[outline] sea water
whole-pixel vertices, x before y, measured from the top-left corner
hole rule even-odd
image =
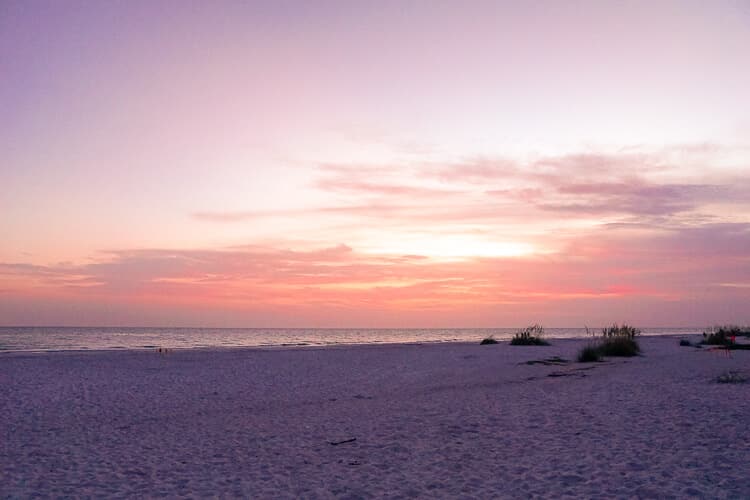
[[[322,346],[356,344],[463,342],[478,342],[491,335],[498,340],[509,340],[518,328],[505,328],[387,329],[268,328],[203,328],[99,327],[0,327],[0,352],[29,351],[88,350],[179,348],[215,348],[293,346]],[[600,331],[595,329],[588,331],[582,328],[545,328],[545,338],[583,338]],[[676,327],[672,328],[642,328],[642,335],[685,335],[703,332],[703,328]]]

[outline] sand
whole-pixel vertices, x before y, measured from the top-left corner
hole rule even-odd
[[[524,362],[558,356],[572,360],[584,341],[557,340],[549,347],[450,344],[355,346],[351,347],[175,351],[165,356],[151,351],[0,354],[0,497],[58,496],[123,497],[196,496],[272,498],[437,498],[618,497],[627,498],[750,498],[750,384],[719,384],[713,380],[730,369],[750,377],[750,351],[718,352],[679,346],[676,338],[641,338],[644,356],[591,364],[529,365]]]

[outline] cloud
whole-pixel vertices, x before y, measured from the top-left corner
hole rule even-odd
[[[419,175],[424,178],[436,178],[442,182],[451,183],[483,184],[489,181],[503,180],[516,177],[523,174],[522,164],[512,159],[476,157],[464,161],[445,164],[431,164],[418,167]]]
[[[419,206],[382,203],[372,202],[374,203],[331,206],[326,206],[301,209],[261,211],[213,212],[192,212],[191,217],[197,220],[209,222],[224,222],[228,223],[270,218],[291,218],[327,216],[358,216],[371,217],[386,216],[396,213],[405,213],[411,210],[418,210]]]
[[[202,211],[192,214],[195,219],[213,222],[234,222],[265,218],[314,218],[321,226],[332,222],[337,216],[381,218],[384,224],[430,228],[430,223],[477,224],[490,228],[493,224],[520,225],[530,229],[538,224],[552,225],[556,220],[575,226],[577,220],[590,221],[600,217],[602,225],[627,224],[649,225],[657,218],[662,218],[658,226],[663,227],[670,220],[685,225],[689,219],[725,219],[730,210],[717,211],[717,207],[743,206],[746,214],[750,209],[750,180],[712,167],[711,158],[721,156],[722,149],[715,145],[699,144],[647,152],[628,150],[612,153],[589,153],[542,157],[527,161],[480,157],[442,164],[409,161],[387,165],[325,164],[318,166],[320,176],[312,186],[336,202],[327,205],[267,211]],[[701,168],[684,169],[675,161],[687,157],[701,163]]]
[[[224,249],[183,250],[169,249],[113,250],[100,254],[97,259],[86,264],[38,266],[26,264],[0,264],[0,275],[27,282],[15,295],[54,293],[66,296],[160,305],[171,304],[199,304],[203,307],[288,307],[290,311],[306,307],[395,310],[464,310],[481,306],[504,308],[510,304],[543,304],[562,312],[566,300],[610,300],[637,297],[648,302],[691,300],[720,289],[730,294],[739,287],[716,287],[716,283],[750,283],[750,260],[745,249],[750,248],[750,224],[717,224],[662,233],[633,236],[626,231],[607,233],[596,238],[581,236],[553,255],[518,258],[476,258],[457,261],[443,261],[412,255],[368,255],[343,244],[301,251],[251,245]]]
[[[195,219],[211,222],[236,222],[259,218],[262,218],[276,216],[283,216],[292,215],[294,211],[264,212],[239,211],[235,212],[196,212],[191,214],[191,217]]]
[[[295,242],[276,237],[273,244],[185,250],[164,248],[103,251],[80,264],[0,263],[4,299],[38,298],[100,301],[149,307],[252,311],[266,318],[271,310],[282,317],[298,314],[317,321],[340,316],[355,318],[360,310],[385,323],[386,312],[411,318],[470,317],[478,309],[488,318],[509,318],[516,314],[573,319],[575,314],[597,314],[597,310],[646,311],[655,319],[678,303],[695,311],[694,318],[708,317],[710,310],[697,304],[738,304],[750,281],[750,181],[719,169],[679,170],[669,154],[626,151],[612,154],[584,154],[542,158],[526,161],[479,158],[444,165],[411,163],[366,167],[361,165],[323,165],[314,186],[325,194],[326,205],[257,211],[199,211],[192,218],[208,223],[233,223],[271,218],[301,221]],[[492,257],[476,249],[517,243],[532,247],[535,252],[515,257]],[[429,252],[453,243],[460,258],[440,259]],[[700,147],[701,160],[707,162],[714,150]],[[349,244],[329,244],[325,241],[345,241]]]
[[[576,184],[557,186],[557,200],[538,203],[537,206],[545,210],[555,212],[577,212],[589,215],[623,214],[636,215],[672,215],[692,210],[699,206],[699,200],[685,196],[682,192],[699,191],[701,187],[695,186],[663,185],[659,186],[647,185],[641,182],[636,183],[586,184]]]
[[[348,178],[336,177],[338,178],[327,178],[319,179],[314,186],[325,191],[344,192],[348,192],[367,195],[429,198],[434,197],[444,197],[447,195],[460,194],[451,190],[403,185],[367,182]]]

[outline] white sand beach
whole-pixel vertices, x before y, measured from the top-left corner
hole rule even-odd
[[[677,337],[641,338],[642,357],[611,359],[601,363],[525,364],[554,356],[573,361],[584,340],[553,340],[550,347],[450,344],[355,346],[350,347],[173,351],[165,356],[149,351],[0,354],[0,497],[145,497],[204,496],[270,498],[439,498],[605,498],[750,498],[750,439],[750,383],[720,384],[713,379],[731,370],[750,377],[750,351],[719,352],[679,346]]]

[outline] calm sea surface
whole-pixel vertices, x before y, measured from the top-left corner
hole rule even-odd
[[[246,328],[233,329],[225,328],[148,328],[86,327],[0,327],[0,352],[25,351],[91,350],[177,348],[210,348],[276,346],[317,346],[351,344],[454,342],[478,342],[491,334],[498,340],[510,339],[517,328],[477,329],[268,329]],[[578,338],[587,336],[586,330],[578,328],[546,328],[546,338]],[[701,333],[702,328],[641,328],[644,335]]]

